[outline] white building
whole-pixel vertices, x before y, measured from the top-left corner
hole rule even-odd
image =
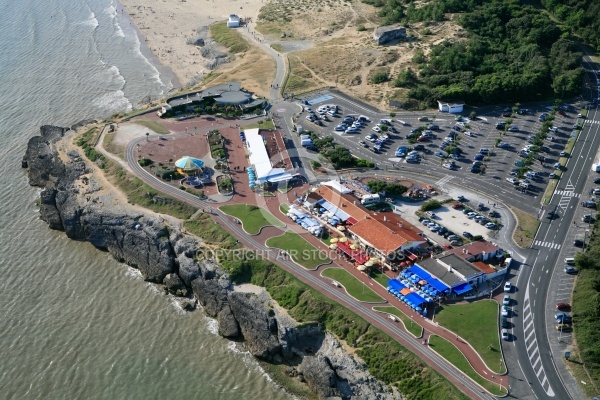
[[[246,139],[247,150],[249,155],[249,163],[253,166],[255,174],[256,181],[261,184],[267,182],[273,183],[290,180],[293,177],[294,171],[287,171],[282,168],[273,168],[265,145],[265,141],[258,128],[250,129],[244,131]],[[270,131],[269,134],[274,135]]]
[[[457,113],[462,113],[463,111],[464,106],[464,102],[448,102],[438,101],[439,110],[440,112]]]
[[[239,27],[241,23],[241,21],[240,17],[235,14],[231,14],[228,18],[227,25],[228,28],[232,28]]]

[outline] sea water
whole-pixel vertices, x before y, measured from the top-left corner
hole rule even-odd
[[[165,295],[143,280],[137,271],[116,262],[108,254],[95,250],[90,244],[71,241],[61,232],[52,231],[39,219],[35,202],[40,190],[29,186],[20,164],[28,139],[38,133],[41,124],[68,126],[88,118],[107,117],[117,112],[130,110],[144,101],[165,96],[178,83],[168,70],[158,64],[140,44],[140,39],[130,21],[111,0],[0,0],[0,350],[0,399],[282,399],[290,397],[271,382],[251,356],[215,334],[214,323],[200,312],[184,313],[174,298]]]

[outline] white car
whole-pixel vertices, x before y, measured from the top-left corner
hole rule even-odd
[[[503,305],[507,306],[509,305],[511,300],[509,295],[505,295],[503,298]]]
[[[512,291],[512,286],[510,282],[506,282],[504,286],[504,292],[509,293]]]
[[[600,195],[600,188],[597,188],[593,189],[592,193],[595,195]]]
[[[501,315],[504,317],[508,317],[509,313],[509,308],[507,306],[503,305],[501,309]]]
[[[512,184],[517,184],[518,182],[518,180],[516,178],[512,177],[507,177],[506,180]]]
[[[381,132],[381,128],[380,130],[379,126],[376,126],[372,128],[373,131],[379,133]]]
[[[503,340],[508,341],[509,339],[509,333],[507,329],[502,329],[501,334]]]

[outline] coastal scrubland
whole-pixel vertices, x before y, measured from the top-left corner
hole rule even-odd
[[[372,374],[377,378],[388,384],[396,386],[407,398],[416,398],[424,400],[436,400],[442,398],[450,400],[467,398],[462,393],[440,375],[427,366],[417,357],[387,335],[371,325],[357,315],[342,307],[300,281],[271,262],[253,258],[252,252],[247,259],[234,258],[221,260],[222,264],[236,283],[251,283],[264,287],[279,304],[288,310],[290,316],[302,323],[316,322],[321,324],[329,331],[355,348],[357,354],[364,360]]]

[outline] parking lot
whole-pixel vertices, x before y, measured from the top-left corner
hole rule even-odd
[[[514,176],[519,161],[523,159],[519,151],[531,143],[527,139],[541,130],[540,113],[549,112],[546,105],[524,105],[520,108],[528,111],[523,114],[513,112],[509,105],[476,109],[476,119],[469,119],[470,109],[464,112],[462,121],[455,121],[455,115],[444,113],[417,113],[401,111],[393,117],[378,112],[369,106],[331,92],[321,92],[301,99],[305,108],[299,120],[304,129],[311,130],[322,136],[331,135],[341,144],[349,148],[354,155],[376,162],[381,167],[414,170],[434,170],[449,176],[444,180],[459,179],[465,184],[478,187],[483,191],[495,195],[501,194],[512,197],[522,209],[532,212],[532,199],[540,199],[543,194],[563,150],[573,131],[573,126],[577,121],[576,109],[572,107],[557,114],[553,122],[556,132],[549,131],[539,154],[545,158],[531,166],[530,170],[536,174],[525,178],[528,182],[520,185]],[[348,115],[369,118],[362,126],[350,133],[336,129]],[[382,119],[392,120],[384,132],[388,138],[377,153],[373,151],[374,142],[366,137],[372,134],[382,135],[380,123]],[[437,125],[437,129],[430,129],[432,139],[411,144],[407,136],[417,128],[425,130],[432,125]],[[445,140],[451,132],[455,134],[454,143],[460,150],[460,155],[450,159],[442,147]],[[396,149],[404,145],[410,150],[418,147],[419,158],[397,157]],[[318,115],[316,109],[325,104],[336,104],[338,111],[335,115]],[[507,131],[496,129],[496,123],[510,119],[516,131]],[[316,124],[305,119],[309,114],[308,108],[319,117]],[[481,158],[479,172],[471,172],[475,157]],[[490,150],[485,156],[478,155],[483,147]],[[507,147],[495,147],[499,141]],[[450,169],[449,161],[453,161],[454,166]]]
[[[426,219],[443,227],[459,236],[464,236],[465,231],[474,236],[479,235],[488,240],[492,239],[497,230],[490,230],[483,225],[475,221],[473,217],[469,218],[461,209],[455,209],[451,206],[455,202],[445,204],[440,208],[434,210],[435,217],[427,217]],[[416,214],[422,203],[413,203],[397,201],[395,204],[401,216],[412,224],[420,228],[429,238],[442,245],[451,243],[451,242],[439,234],[430,230]],[[468,204],[474,207],[474,211],[481,215],[488,215],[492,208],[488,206],[484,206],[481,212],[477,212],[477,204]],[[501,222],[499,222],[499,228],[501,228]]]

